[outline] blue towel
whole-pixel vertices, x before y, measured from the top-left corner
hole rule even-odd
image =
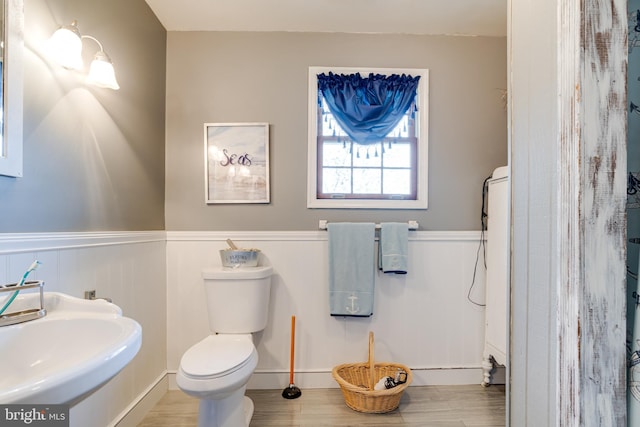
[[[381,226],[378,255],[379,263],[379,268],[384,273],[407,274],[408,246],[408,223],[382,223]]]
[[[330,315],[335,316],[348,316],[367,317],[373,314],[375,267],[375,223],[328,223],[328,246]]]

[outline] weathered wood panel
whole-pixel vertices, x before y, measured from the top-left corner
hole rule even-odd
[[[557,371],[558,425],[569,426],[578,426],[580,417],[579,395],[580,381],[580,337],[578,332],[580,327],[580,291],[583,280],[580,264],[580,189],[581,185],[580,162],[580,81],[581,41],[580,34],[581,10],[579,1],[562,1],[559,8],[559,49],[558,74],[560,99],[559,106],[559,170],[558,220],[557,225],[559,239],[558,292],[557,318],[558,324],[558,355],[555,367]]]
[[[580,154],[578,160],[581,168],[579,249],[581,253],[580,266],[583,281],[581,291],[574,290],[573,296],[578,298],[580,323],[574,333],[580,337],[580,424],[586,426],[626,426],[626,351],[625,347],[626,313],[626,149],[627,131],[626,118],[627,34],[627,0],[583,0],[581,26],[583,59],[581,65],[579,108],[580,114]]]
[[[512,326],[510,420],[512,426],[626,426],[625,339],[626,61],[626,0],[542,0],[536,1],[510,0],[510,135],[513,213],[512,256]],[[544,315],[551,315],[551,320],[545,324]],[[555,31],[546,24],[552,21]]]

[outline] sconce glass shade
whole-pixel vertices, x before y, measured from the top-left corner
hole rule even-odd
[[[90,66],[87,82],[95,86],[117,90],[120,88],[117,82],[113,65],[107,54],[103,51],[96,52],[96,54]]]
[[[102,44],[95,37],[88,35],[81,35],[77,26],[77,21],[74,20],[69,26],[64,26],[58,29],[51,37],[48,42],[48,48],[54,59],[67,69],[81,70],[83,68],[82,53],[82,39],[89,39],[93,41],[99,46],[99,50],[95,55],[90,67],[89,73],[86,80],[90,84],[101,87],[116,90],[120,89],[115,77],[114,68],[110,58],[104,51]]]
[[[66,68],[79,70],[83,68],[82,53],[82,43],[81,36],[77,28],[77,24],[75,21],[69,26],[64,26],[60,28],[53,34],[49,40],[49,49],[56,61]]]

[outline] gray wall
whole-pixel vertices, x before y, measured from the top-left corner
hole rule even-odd
[[[167,52],[167,115],[166,226],[167,230],[316,230],[319,218],[337,221],[387,221],[417,219],[424,230],[476,230],[480,228],[481,191],[483,180],[497,167],[507,164],[507,124],[500,89],[506,89],[506,38],[302,33],[168,32]],[[307,115],[307,79],[309,66],[332,66],[426,68],[430,69],[429,166],[429,209],[424,211],[306,209]],[[206,205],[204,195],[203,124],[207,122],[269,122],[270,126],[271,203],[262,205]]]
[[[0,177],[0,232],[89,231],[114,230],[164,230],[164,141],[166,32],[143,0],[25,0],[24,149],[24,178]],[[43,44],[59,25],[68,24],[75,19],[79,22],[80,32],[97,37],[113,60],[121,90],[114,91],[84,85],[81,74],[62,69],[50,60]],[[99,46],[86,39],[83,43],[86,68]]]

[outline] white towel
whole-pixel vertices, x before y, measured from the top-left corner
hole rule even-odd
[[[375,252],[374,248],[375,236],[375,223],[328,223],[329,252],[329,283],[330,315],[335,316],[348,316],[367,317],[373,314],[375,268]]]
[[[407,274],[408,254],[408,223],[382,223],[381,227],[379,245],[379,269],[386,273]]]

